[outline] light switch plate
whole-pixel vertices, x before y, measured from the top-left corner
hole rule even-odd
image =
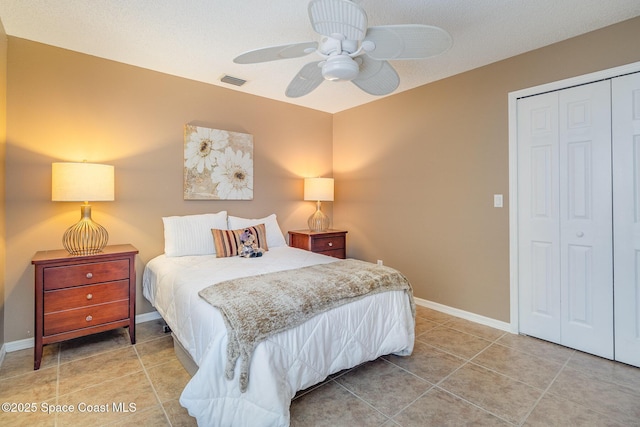
[[[501,208],[503,207],[503,195],[501,194],[494,194],[494,207]]]

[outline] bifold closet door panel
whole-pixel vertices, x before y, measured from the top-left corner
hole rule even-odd
[[[519,318],[519,332],[561,344],[560,275],[560,244],[559,191],[559,170],[558,92],[554,92],[517,100],[518,128],[518,188]]]
[[[614,287],[615,303],[615,360],[640,367],[640,72],[612,80],[613,153],[614,217],[614,248],[615,260],[614,265],[615,283]]]
[[[611,136],[611,81],[601,81],[559,91],[559,147],[560,165],[559,174],[561,297],[561,324],[562,344],[593,354],[612,359],[614,346],[613,335],[613,256],[612,203]]]

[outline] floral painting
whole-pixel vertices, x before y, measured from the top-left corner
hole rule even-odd
[[[184,200],[253,200],[253,135],[190,125],[185,125],[184,158]]]

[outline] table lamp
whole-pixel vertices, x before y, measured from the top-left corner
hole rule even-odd
[[[63,246],[72,255],[87,255],[101,252],[108,242],[108,233],[106,229],[92,220],[91,215],[91,207],[88,201],[114,201],[114,166],[110,165],[84,163],[52,163],[52,201],[80,201],[85,203],[81,205],[81,220],[67,229],[63,236]]]
[[[330,218],[321,211],[321,201],[334,201],[334,178],[305,178],[304,183],[304,201],[316,201],[317,204],[315,213],[310,216],[308,220],[308,226],[310,230],[318,232],[327,230],[329,228]]]

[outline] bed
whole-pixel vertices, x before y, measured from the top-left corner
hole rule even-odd
[[[268,337],[256,345],[249,362],[250,377],[245,389],[240,385],[238,369],[230,380],[225,374],[229,338],[224,314],[198,295],[203,289],[237,278],[264,277],[270,273],[315,267],[341,262],[334,258],[287,246],[274,214],[264,218],[250,219],[228,216],[223,212],[209,215],[207,219],[196,216],[163,218],[165,229],[165,252],[149,261],[143,273],[143,293],[171,328],[177,347],[187,354],[182,358],[193,375],[181,395],[180,402],[202,426],[285,426],[289,424],[289,406],[296,393],[322,381],[329,375],[387,354],[408,355],[413,351],[415,309],[410,291],[395,290],[366,295],[317,315],[299,325]],[[211,228],[239,229],[255,224],[265,224],[267,249],[260,258],[245,258],[237,256],[219,257],[211,245]]]

